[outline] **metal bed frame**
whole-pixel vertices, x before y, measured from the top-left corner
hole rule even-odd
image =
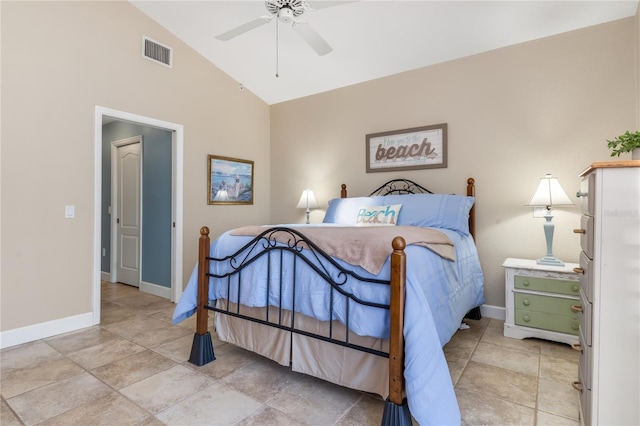
[[[383,424],[411,424],[411,418],[406,401],[402,396],[403,387],[404,345],[403,329],[406,270],[405,240],[399,236],[392,240],[391,273],[390,280],[365,278],[343,267],[299,231],[285,227],[269,228],[254,238],[235,253],[221,258],[210,257],[210,245],[209,228],[205,226],[200,229],[198,269],[198,294],[196,328],[189,362],[201,366],[215,360],[211,336],[207,329],[208,310],[273,327],[383,357],[389,358],[389,396],[385,405]],[[333,318],[335,297],[343,296],[346,302],[345,339],[334,338],[333,321],[327,321],[328,333],[320,334],[297,328],[295,324],[295,306],[286,310],[291,312],[291,319],[286,324],[283,320],[283,272],[285,267],[298,268],[299,262],[311,268],[330,288],[329,318]],[[240,313],[240,296],[242,289],[242,270],[263,256],[267,256],[269,266],[266,272],[270,277],[278,271],[275,280],[279,285],[278,293],[277,320],[269,320],[269,286],[266,293],[265,320]],[[390,321],[389,353],[352,343],[350,339],[349,320],[349,306],[351,302],[389,311]],[[360,299],[347,289],[354,283],[365,283],[369,285],[384,285],[390,287],[390,301],[389,305]],[[375,190],[370,195],[433,193],[420,185],[407,179],[393,179]],[[217,307],[215,302],[208,301],[209,278],[225,279],[229,296],[233,287],[237,288],[236,300],[227,300],[225,306]],[[229,272],[222,274],[209,273],[210,262],[225,264]],[[470,177],[467,181],[467,196],[475,196],[475,181]],[[473,207],[469,218],[471,235],[475,236],[475,217]],[[295,305],[295,270],[291,287],[292,300]],[[347,198],[346,184],[342,184],[340,197]],[[476,307],[470,317],[478,318],[480,309]],[[280,267],[271,269],[272,260]],[[285,237],[286,243],[276,243],[276,234],[279,242]],[[231,303],[235,304],[235,309],[231,309]]]

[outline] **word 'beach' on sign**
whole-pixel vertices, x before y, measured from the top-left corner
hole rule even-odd
[[[430,168],[447,168],[447,124],[440,124],[431,126],[372,134],[366,135],[367,172],[393,171]]]
[[[408,157],[421,157],[423,156],[431,158],[436,157],[435,148],[432,148],[430,142],[428,142],[428,138],[425,137],[421,145],[417,144],[412,144],[411,146],[403,145],[397,147],[391,146],[385,149],[382,144],[379,144],[376,153],[376,161],[381,161],[385,159],[391,159],[400,158],[404,159]]]

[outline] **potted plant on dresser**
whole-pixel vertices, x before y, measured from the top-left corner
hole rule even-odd
[[[607,140],[607,145],[611,150],[611,156],[620,156],[621,153],[631,152],[633,160],[640,160],[640,131],[636,131],[632,133],[627,130],[625,133],[611,140]]]

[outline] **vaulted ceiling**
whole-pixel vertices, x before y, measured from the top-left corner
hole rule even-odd
[[[297,19],[306,21],[298,26],[312,29],[310,38],[317,33],[334,50],[321,56],[309,45],[300,28],[273,18],[250,30],[227,41],[218,40],[216,36],[261,17],[272,17],[264,3],[301,3],[301,0],[241,1],[177,1],[131,0],[131,3],[189,45],[245,87],[269,104],[273,104],[470,55],[635,15],[638,1],[410,1],[308,1],[313,10],[306,10]]]

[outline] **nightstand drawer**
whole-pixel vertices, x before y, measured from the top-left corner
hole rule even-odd
[[[530,311],[522,309],[515,309],[515,324],[521,326],[535,328],[569,334],[577,336],[579,331],[579,319],[572,317],[541,312]]]
[[[540,277],[515,275],[514,280],[514,287],[518,289],[523,289],[535,291],[541,291],[551,293],[571,295],[579,295],[580,285],[578,281],[554,279]]]
[[[579,305],[579,299],[575,299],[555,297],[524,293],[515,292],[514,297],[514,306],[516,310],[523,309],[529,311],[569,316],[579,320],[579,313],[574,312],[571,308],[574,305]]]

